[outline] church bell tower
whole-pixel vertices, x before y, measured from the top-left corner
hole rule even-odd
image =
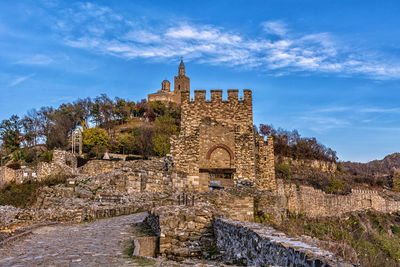
[[[176,100],[179,102],[180,102],[180,98],[181,92],[190,92],[190,79],[185,74],[185,66],[183,62],[183,60],[182,58],[178,68],[178,76],[175,76],[174,79],[174,95],[176,96]]]

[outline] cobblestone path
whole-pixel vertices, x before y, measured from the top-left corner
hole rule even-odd
[[[124,249],[128,247],[130,241],[133,237],[132,230],[132,223],[141,221],[145,217],[146,213],[141,213],[99,220],[94,222],[71,225],[61,225],[47,226],[35,229],[32,234],[6,244],[0,248],[0,266],[137,266],[138,264],[126,257],[123,253]]]

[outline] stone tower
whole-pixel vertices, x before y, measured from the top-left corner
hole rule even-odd
[[[204,190],[208,188],[209,183],[218,183],[222,186],[231,186],[236,182],[249,182],[254,184],[262,190],[273,190],[275,186],[275,180],[273,160],[274,155],[271,137],[267,142],[255,136],[253,126],[252,99],[252,91],[247,89],[243,90],[244,98],[239,100],[239,90],[231,88],[228,92],[228,100],[224,101],[222,97],[222,90],[211,90],[211,101],[206,101],[206,90],[194,90],[195,101],[190,101],[190,91],[181,91],[181,130],[179,136],[171,136],[171,154],[178,169],[187,173],[194,187]]]
[[[174,92],[177,103],[180,103],[181,101],[181,93],[184,92],[190,92],[190,80],[185,74],[185,67],[182,58],[179,66],[178,69],[178,76],[175,76],[174,79]]]
[[[161,91],[164,92],[170,92],[170,83],[169,81],[165,79],[162,83],[162,87]]]

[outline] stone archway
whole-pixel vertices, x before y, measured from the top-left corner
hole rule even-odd
[[[210,161],[209,162],[209,167],[216,168],[231,168],[234,159],[234,155],[231,149],[227,146],[223,144],[218,144],[213,146],[208,150],[208,151],[206,155],[206,160]]]

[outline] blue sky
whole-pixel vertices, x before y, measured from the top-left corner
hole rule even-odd
[[[296,0],[256,1],[127,1],[12,1],[2,0],[0,6],[0,119],[5,119],[13,114],[24,115],[28,109],[44,106],[54,106],[80,98],[97,96],[104,93],[112,97],[118,96],[138,101],[161,87],[161,80],[166,78],[172,81],[177,72],[180,56],[184,57],[187,75],[191,78],[191,89],[214,89],[249,88],[253,90],[254,124],[264,123],[287,129],[297,129],[304,136],[315,137],[324,144],[336,150],[340,159],[364,162],[382,158],[389,153],[400,152],[400,15],[400,3],[396,1],[338,1],[300,1]]]

